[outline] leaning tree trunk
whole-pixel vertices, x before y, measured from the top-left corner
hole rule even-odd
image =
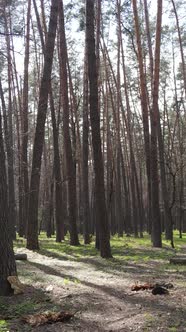
[[[14,256],[12,239],[10,235],[8,224],[8,199],[7,184],[6,173],[5,158],[4,145],[2,132],[1,113],[0,115],[0,163],[1,167],[0,168],[0,254],[0,296],[8,295],[12,293],[12,290],[8,281],[7,278],[9,276],[17,275],[16,268],[15,258]]]
[[[41,161],[43,149],[45,128],[46,115],[47,111],[48,99],[50,85],[50,81],[52,68],[55,39],[57,26],[58,8],[58,1],[52,0],[48,34],[45,50],[44,58],[44,62],[43,75],[41,81],[38,110],[36,128],[33,151],[32,167],[30,187],[28,219],[27,242],[27,248],[33,250],[39,248],[38,237],[38,211],[39,189],[40,179]]]
[[[56,218],[56,242],[60,242],[65,239],[64,238],[64,212],[63,214],[64,207],[62,193],[62,182],[61,171],[60,158],[58,130],[57,125],[55,112],[54,99],[53,97],[51,81],[50,80],[49,94],[50,106],[52,122],[53,134],[54,157],[54,164],[55,186],[55,196]],[[44,34],[42,28],[38,10],[36,0],[33,0],[34,6],[40,38],[43,52],[44,54],[45,49],[45,45]],[[44,32],[46,32],[46,26],[45,22],[44,7],[43,10]]]
[[[107,214],[105,198],[104,177],[104,172],[101,145],[100,124],[100,120],[98,108],[98,81],[95,50],[94,25],[94,0],[86,0],[86,41],[88,57],[88,72],[90,92],[90,116],[92,132],[93,153],[94,161],[95,183],[95,187],[97,214],[97,222],[99,226],[100,250],[101,256],[107,258],[111,257],[110,243],[109,238],[109,231]]]

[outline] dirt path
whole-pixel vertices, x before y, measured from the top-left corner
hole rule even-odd
[[[26,250],[18,249],[17,252],[26,252],[28,256],[28,262],[18,262],[18,268],[20,271],[20,281],[34,287],[34,291],[30,293],[30,287],[27,288],[26,292],[23,296],[33,296],[34,292],[38,289],[42,290],[41,297],[38,301],[44,301],[44,297],[47,296],[47,300],[52,304],[52,308],[59,308],[75,312],[75,317],[67,323],[58,323],[32,328],[31,331],[40,332],[45,332],[50,331],[57,332],[61,331],[65,332],[76,331],[88,332],[105,331],[121,331],[125,332],[132,331],[154,331],[170,332],[178,331],[182,332],[186,331],[186,303],[185,272],[179,273],[175,267],[173,271],[168,270],[166,271],[161,267],[165,262],[157,261],[151,261],[147,263],[137,264],[134,262],[124,263],[121,265],[116,261],[107,261],[97,257],[78,259],[75,255],[73,260],[68,260],[67,256],[62,257],[60,256],[48,257],[47,252],[43,255]],[[162,281],[171,282],[175,287],[169,291],[169,295],[160,295],[154,296],[150,290],[135,292],[131,292],[131,285],[137,282],[141,283],[148,282],[153,283]],[[18,325],[13,327],[10,331],[28,331],[27,327]]]

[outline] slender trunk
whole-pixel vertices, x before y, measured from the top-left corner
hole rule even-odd
[[[64,238],[64,212],[63,214],[64,209],[62,195],[62,179],[61,174],[60,155],[59,148],[58,135],[58,131],[56,123],[55,110],[53,97],[51,87],[50,88],[50,105],[52,121],[53,133],[54,156],[54,164],[55,184],[55,192],[56,212],[56,242],[60,242],[65,239]]]
[[[49,95],[51,115],[52,121],[53,135],[54,157],[54,164],[55,186],[55,194],[56,216],[56,242],[60,242],[65,239],[64,238],[64,215],[63,211],[64,207],[62,196],[62,183],[61,170],[60,159],[58,130],[57,125],[55,113],[54,100],[52,92],[51,80],[50,82]],[[37,20],[38,27],[43,53],[45,53],[45,44],[44,37],[41,24],[39,15],[36,2],[37,1],[33,0],[34,3],[34,7]],[[44,7],[42,10],[43,23],[44,27],[44,32],[46,29],[44,10]]]
[[[154,247],[162,247],[161,234],[161,222],[159,204],[159,186],[158,163],[158,151],[157,146],[158,124],[159,110],[158,106],[159,90],[159,84],[160,62],[160,55],[161,33],[162,11],[162,0],[158,0],[158,7],[156,29],[156,33],[155,56],[154,72],[153,87],[153,100],[151,122],[151,165],[152,185],[151,190],[152,188],[152,241]]]
[[[88,71],[87,56],[87,51],[85,47],[84,66],[83,95],[83,130],[82,151],[82,180],[83,184],[82,184],[83,206],[83,214],[84,236],[84,241],[87,245],[90,241],[90,217],[89,198],[89,190],[88,169],[88,156],[89,152],[88,141],[89,130],[88,109],[88,74],[87,69]]]
[[[76,177],[73,158],[71,141],[69,129],[69,105],[68,88],[67,65],[67,51],[65,31],[63,1],[59,0],[59,23],[60,45],[60,52],[61,68],[60,72],[61,78],[61,93],[63,112],[63,134],[65,150],[66,166],[68,181],[68,190],[69,212],[70,239],[71,245],[79,245],[78,234],[77,230],[76,217],[77,213],[76,208]]]
[[[8,212],[8,194],[7,189],[5,157],[4,145],[3,138],[2,129],[1,112],[0,114],[0,165],[1,163],[0,172],[0,253],[1,251],[0,260],[0,296],[10,295],[12,292],[11,286],[7,280],[7,276],[13,276],[17,275],[15,259],[13,249],[13,244],[11,235],[9,231]]]
[[[71,72],[71,71],[69,63],[69,59],[67,57],[67,66],[68,70],[69,86],[70,93],[71,107],[71,117],[73,124],[73,142],[74,140],[73,149],[73,154],[74,164],[76,168],[77,176],[76,174],[77,180],[77,218],[82,219],[82,194],[83,196],[82,189],[82,166],[81,159],[82,161],[81,152],[82,154],[81,147],[80,124],[80,123],[78,111],[78,104],[76,94],[74,87],[77,84],[75,83],[73,87],[73,84]],[[72,120],[74,119],[75,121]]]
[[[28,218],[27,241],[27,248],[33,250],[39,248],[38,237],[38,213],[39,191],[41,164],[41,162],[43,149],[46,117],[50,84],[51,75],[53,59],[56,31],[57,27],[58,7],[58,3],[56,0],[52,0],[51,5],[51,10],[50,15],[48,35],[45,49],[44,64],[43,73],[41,81],[38,109],[36,128],[33,151],[32,167],[31,176],[30,188]]]
[[[9,226],[9,230],[13,239],[16,237],[15,229],[16,221],[16,210],[15,195],[14,174],[14,159],[13,138],[13,133],[12,112],[13,114],[12,103],[12,62],[10,50],[10,31],[9,31],[7,18],[5,12],[4,18],[5,24],[6,40],[7,48],[8,70],[8,111],[7,120],[7,133],[8,137],[5,141],[9,144],[7,152],[8,170],[8,196]]]
[[[28,169],[28,160],[27,156],[28,144],[28,75],[29,59],[29,55],[30,33],[30,26],[31,4],[31,0],[29,0],[28,3],[27,15],[26,32],[25,50],[24,67],[24,72],[23,93],[22,114],[23,124],[22,141],[21,162],[21,168],[23,183],[23,216],[25,230],[24,228],[24,233],[25,235],[27,225],[28,213],[29,186]]]
[[[133,6],[134,19],[136,36],[138,53],[138,59],[140,75],[140,81],[141,99],[141,103],[143,122],[144,139],[145,143],[145,153],[146,163],[147,179],[148,183],[147,187],[148,193],[149,217],[148,215],[149,221],[149,226],[151,223],[151,177],[150,168],[151,170],[150,163],[150,146],[149,125],[149,115],[147,99],[146,81],[143,61],[142,44],[141,45],[140,29],[138,16],[138,12],[136,0],[132,0]]]
[[[86,41],[88,57],[88,72],[90,92],[90,116],[92,132],[93,153],[94,161],[95,183],[96,205],[97,219],[97,223],[99,227],[100,249],[101,257],[110,258],[111,254],[109,236],[109,232],[107,214],[105,198],[104,179],[104,171],[102,155],[101,147],[100,124],[100,120],[98,108],[98,80],[96,62],[95,46],[94,29],[94,0],[86,0]]]
[[[149,59],[150,63],[150,67],[151,81],[151,94],[153,90],[153,73],[154,69],[153,56],[152,46],[151,37],[150,29],[149,16],[147,2],[147,0],[144,0],[144,4],[145,18],[146,32],[148,44]]]
[[[117,216],[118,222],[117,220],[118,228],[118,236],[123,236],[123,227],[124,229],[123,219],[121,195],[122,194],[121,187],[121,152],[120,131],[120,124],[121,118],[120,120],[121,102],[121,98],[120,71],[120,59],[121,53],[120,55],[121,47],[121,43],[120,22],[121,19],[120,16],[121,7],[120,9],[121,4],[121,0],[117,0],[117,16],[118,20],[117,33],[118,44],[117,65],[117,94],[116,123],[117,146],[116,167],[117,171],[116,174],[116,196],[117,212]]]

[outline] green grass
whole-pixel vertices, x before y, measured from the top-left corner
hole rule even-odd
[[[131,260],[136,262],[141,261],[145,262],[151,259],[156,260],[164,260],[169,259],[170,255],[174,255],[176,250],[178,253],[181,249],[182,245],[186,245],[186,234],[184,234],[182,239],[179,238],[178,232],[174,232],[175,251],[172,250],[169,241],[166,241],[162,236],[163,248],[152,248],[150,237],[146,232],[143,238],[126,237],[120,238],[122,237],[115,236],[111,238],[111,245],[113,257],[122,259],[123,260]],[[95,249],[95,245],[94,241],[88,245],[84,245],[82,236],[80,236],[80,246],[71,246],[69,242],[69,236],[61,243],[55,243],[55,235],[49,240],[43,232],[39,237],[40,248],[39,252],[47,256],[56,256],[56,258],[77,260],[88,257],[95,257],[100,255],[97,249]],[[26,243],[25,239],[20,242],[20,238],[13,244],[17,248],[24,247]]]
[[[0,298],[0,309],[1,315],[9,318],[10,319],[14,318],[19,317],[26,314],[33,313],[33,312],[38,310],[40,306],[40,304],[36,303],[33,299],[31,300],[29,299],[24,301],[20,303],[6,303],[4,298]]]
[[[0,319],[0,332],[8,332],[9,330],[9,325],[6,320]]]
[[[108,260],[101,259],[99,252],[95,247],[94,236],[90,245],[83,245],[83,237],[80,236],[80,246],[70,246],[69,235],[66,236],[65,240],[61,243],[56,243],[55,236],[49,239],[46,237],[45,233],[40,233],[39,240],[40,248],[39,253],[42,255],[56,258],[60,260],[83,261],[90,261],[91,263],[95,263],[97,269],[102,269],[104,272],[115,269],[119,270],[124,269],[123,262],[125,266],[130,263],[135,265],[148,263],[152,261],[164,263],[159,265],[159,270],[168,270],[176,272],[181,272],[186,271],[186,266],[176,265],[169,264],[169,260],[178,252],[179,253],[183,245],[186,245],[186,234],[184,234],[182,239],[179,238],[179,233],[175,230],[174,235],[175,250],[171,248],[170,242],[165,240],[164,235],[162,236],[163,248],[153,248],[149,234],[145,233],[143,238],[125,237],[112,236],[111,241],[111,246],[113,258]],[[26,246],[26,241],[18,239],[14,244],[18,248]]]

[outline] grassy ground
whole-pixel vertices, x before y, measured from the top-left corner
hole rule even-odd
[[[164,260],[166,265],[165,268],[167,268],[167,259],[169,259],[177,253],[179,253],[184,246],[186,247],[186,234],[183,235],[181,240],[177,231],[174,231],[174,239],[175,249],[172,249],[169,241],[165,240],[164,234],[162,238],[163,246],[161,249],[157,248],[153,248],[151,242],[149,234],[145,233],[143,238],[126,237],[120,238],[122,237],[115,236],[111,238],[111,245],[113,258],[108,260],[103,260],[103,265],[110,266],[113,264],[117,267],[124,262],[131,261],[138,263],[141,262],[147,262],[150,260]],[[82,236],[80,236],[80,246],[71,246],[69,243],[69,237],[67,236],[64,242],[60,243],[56,243],[55,236],[49,239],[48,239],[44,233],[42,233],[39,238],[40,249],[39,253],[49,257],[53,257],[75,261],[79,261],[84,260],[89,257],[99,257],[99,251],[95,247],[94,237],[90,245],[84,245]],[[14,248],[20,248],[26,246],[26,241],[18,238],[18,239],[14,244]],[[180,266],[176,266],[184,270],[185,268],[184,266]],[[170,264],[170,270],[172,267]]]
[[[166,241],[163,234],[162,240],[163,244],[163,248],[155,252],[152,246],[149,234],[145,233],[143,238],[126,237],[120,238],[122,237],[115,236],[111,238],[111,245],[113,257],[119,259],[126,260],[130,260],[130,259],[138,261],[138,259],[147,259],[151,258],[156,259],[163,259],[167,257],[167,252],[169,256],[172,250],[174,255],[174,252],[171,248],[169,241]],[[68,259],[82,257],[82,258],[91,256],[99,256],[99,251],[95,248],[94,237],[90,245],[84,245],[82,236],[80,236],[80,246],[71,246],[69,243],[69,239],[68,235],[63,243],[55,243],[55,236],[49,239],[46,237],[45,233],[41,233],[39,237],[40,248],[39,252],[53,255],[55,253],[62,256],[68,255]],[[186,247],[186,233],[184,233],[181,240],[177,231],[174,231],[174,237],[175,251],[179,252],[181,248],[185,245]],[[17,248],[23,247],[27,244],[25,240],[18,237],[14,243],[14,247]],[[137,255],[139,250],[139,256]]]
[[[112,292],[116,295],[118,291],[117,287],[111,288],[105,286],[110,278],[116,278],[119,287],[122,289],[121,283],[130,283],[134,280],[144,281],[150,278],[158,278],[160,275],[166,278],[171,274],[175,276],[177,284],[181,291],[185,285],[184,278],[186,271],[186,266],[182,265],[173,265],[169,263],[169,259],[177,253],[182,252],[184,247],[186,248],[186,233],[181,240],[176,231],[174,237],[175,245],[175,249],[171,248],[169,242],[163,240],[163,248],[152,248],[150,239],[148,234],[144,234],[144,238],[139,238],[127,237],[119,238],[116,236],[111,239],[111,243],[113,258],[108,260],[101,259],[93,241],[90,245],[84,245],[81,237],[79,247],[70,246],[68,238],[62,243],[55,243],[55,236],[48,240],[44,233],[41,234],[39,239],[40,245],[40,251],[31,254],[28,262],[18,262],[18,270],[19,276],[22,282],[28,285],[28,288],[24,295],[15,297],[4,298],[0,297],[0,332],[10,331],[14,332],[39,331],[46,331],[38,328],[32,328],[27,325],[21,325],[20,321],[20,317],[28,314],[32,314],[49,310],[57,311],[61,310],[61,304],[59,298],[63,298],[63,309],[67,310],[81,308],[82,311],[87,311],[83,304],[85,302],[85,293],[81,302],[76,305],[75,299],[78,295],[82,287],[98,288],[97,283],[101,282],[100,280],[105,278],[105,283],[101,284],[100,290],[106,292],[108,296],[113,296]],[[145,310],[142,316],[144,323],[140,330],[136,328],[132,331],[152,331],[156,331],[156,322],[152,312]],[[179,321],[169,319],[168,325],[163,325],[164,330],[159,329],[159,331],[167,332],[176,331],[186,331],[180,327],[181,317]],[[97,327],[90,328],[90,324],[84,326],[82,322],[79,329],[66,326],[64,331],[107,331],[107,329],[101,329]],[[20,251],[24,252],[25,240],[19,238],[14,243],[15,251]],[[54,298],[52,298],[50,292],[46,291],[47,285],[53,287],[53,282],[55,286]],[[120,329],[115,327],[112,331],[130,331],[130,329]],[[139,304],[139,295],[134,304],[138,303],[140,307],[144,300]],[[69,294],[73,296],[73,302],[68,299]],[[60,294],[65,292],[67,299]],[[131,294],[125,293],[129,300]],[[53,327],[49,327],[48,331],[53,331]],[[63,266],[63,274],[59,267]],[[92,314],[92,307],[88,309]],[[61,326],[59,329],[54,331],[61,331]],[[82,274],[79,272],[82,268]]]

